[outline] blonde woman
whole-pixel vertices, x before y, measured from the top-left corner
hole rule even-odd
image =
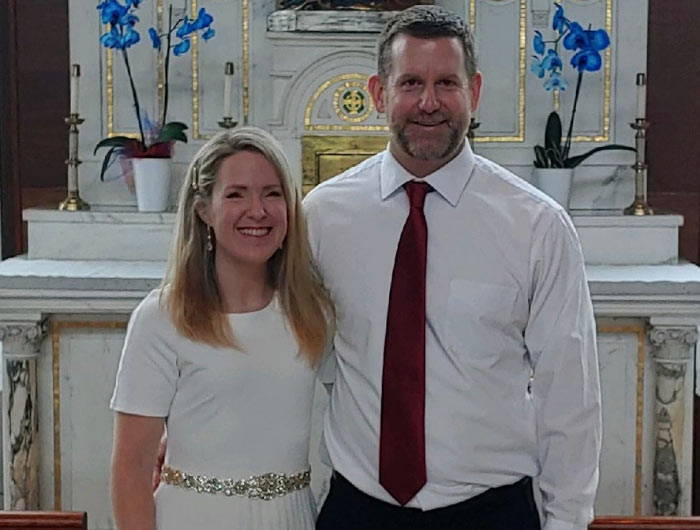
[[[151,292],[134,312],[129,325],[111,405],[116,412],[112,474],[112,493],[115,518],[119,530],[186,529],[219,529],[312,530],[316,514],[309,486],[308,450],[311,408],[315,371],[322,355],[333,313],[332,304],[313,269],[299,197],[281,147],[270,134],[250,126],[218,134],[202,147],[191,163],[180,193],[175,234],[167,273],[160,289]],[[168,427],[167,453],[159,488],[152,495],[151,476],[164,424]]]

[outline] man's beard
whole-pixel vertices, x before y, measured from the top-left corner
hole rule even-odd
[[[414,158],[425,161],[444,159],[456,151],[463,141],[466,131],[466,126],[459,127],[460,123],[455,127],[450,120],[445,121],[448,128],[447,137],[444,141],[437,142],[436,139],[426,142],[425,138],[411,139],[406,131],[409,120],[405,120],[404,123],[392,125],[392,131],[402,150]],[[416,121],[430,122],[431,120],[415,120]],[[442,120],[433,120],[431,121],[444,121]],[[438,134],[445,134],[442,131]]]

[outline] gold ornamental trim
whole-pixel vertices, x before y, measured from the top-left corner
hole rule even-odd
[[[634,516],[642,515],[642,485],[643,479],[642,475],[643,459],[644,388],[646,353],[646,345],[647,325],[641,324],[639,325],[597,325],[598,334],[634,334],[637,338],[636,394],[635,448],[635,471],[634,480],[635,484],[634,505]]]
[[[60,345],[61,331],[65,329],[126,329],[128,323],[124,321],[52,321],[51,325],[52,363],[52,401],[53,423],[53,438],[54,510],[62,511],[62,479],[61,446],[61,391],[60,368]]]
[[[374,106],[370,96],[365,82],[349,80],[337,87],[333,95],[333,106],[337,116],[342,120],[353,123],[358,123],[366,120],[371,114],[374,109]]]
[[[304,128],[308,131],[365,131],[388,132],[388,126],[384,125],[364,125],[352,124],[348,125],[332,124],[314,124],[312,120],[312,113],[319,98],[329,87],[339,82],[352,81],[360,83],[367,93],[367,83],[368,75],[360,73],[344,73],[331,78],[319,85],[307,103],[304,114]]]

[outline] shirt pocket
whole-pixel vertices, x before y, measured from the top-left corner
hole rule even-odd
[[[507,348],[515,328],[514,321],[517,287],[462,279],[453,279],[450,284],[447,306],[447,335],[452,349],[470,355],[489,357],[499,355]]]

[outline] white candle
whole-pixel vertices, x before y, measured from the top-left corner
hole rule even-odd
[[[637,108],[636,119],[645,119],[646,103],[646,77],[644,73],[638,73],[636,77],[637,95]]]
[[[70,114],[78,114],[79,112],[78,108],[79,92],[80,64],[73,64],[71,68],[70,87]]]
[[[227,62],[225,65],[224,92],[224,117],[231,117],[232,115],[231,109],[232,109],[231,103],[232,84],[234,72],[234,66],[232,62]]]

